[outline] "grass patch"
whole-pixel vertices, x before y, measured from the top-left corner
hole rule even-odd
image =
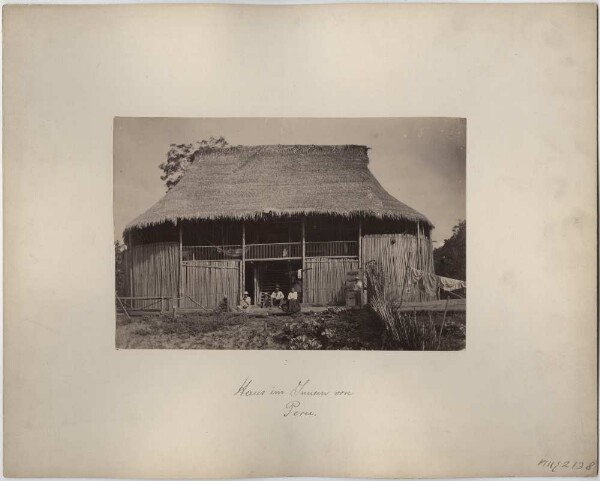
[[[318,313],[299,313],[287,315],[254,316],[250,314],[224,313],[182,313],[173,319],[171,315],[161,315],[134,317],[131,323],[123,321],[122,316],[118,315],[116,342],[117,348],[178,349],[256,349],[297,350],[301,349],[318,350],[397,350],[402,348],[384,337],[384,325],[370,309],[355,310],[331,310]],[[465,348],[465,312],[448,312],[440,350],[459,350]],[[431,319],[438,327],[441,323],[443,312],[434,312]],[[417,312],[417,320],[429,321],[429,313]]]

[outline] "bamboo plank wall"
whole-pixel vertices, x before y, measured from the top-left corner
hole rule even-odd
[[[239,277],[240,261],[234,260],[225,260],[221,261],[196,261],[189,263],[185,263],[182,269],[183,275],[183,283],[184,295],[190,297],[205,308],[212,308],[217,307],[223,298],[227,296],[230,307],[237,305],[239,293]],[[187,308],[197,308],[197,305],[186,297],[182,300],[182,307]]]
[[[391,296],[399,298],[401,294],[407,266],[411,266],[417,269],[434,273],[433,256],[433,247],[430,239],[423,235],[417,236],[405,234],[385,234],[383,235],[364,235],[362,243],[362,253],[363,265],[372,260],[378,261],[382,267],[386,283],[386,288]],[[435,299],[438,296],[407,285],[402,296],[405,301],[415,302]]]
[[[177,297],[179,285],[179,243],[157,243],[156,244],[138,245],[126,251],[125,266],[126,283],[129,288],[128,296],[145,297],[161,296],[170,297]]]
[[[333,305],[345,303],[345,296],[344,287],[346,279],[346,275],[348,271],[356,271],[358,268],[358,259],[309,258],[306,258],[305,265],[303,285],[303,293],[304,297],[303,302],[319,305]]]
[[[125,249],[122,254],[122,266],[124,274],[124,296],[132,296],[131,282],[132,266],[130,249]]]

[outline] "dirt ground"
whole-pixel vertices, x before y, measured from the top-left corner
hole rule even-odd
[[[322,312],[287,314],[275,312],[269,315],[256,315],[245,313],[180,313],[174,318],[170,315],[148,315],[133,317],[130,322],[124,314],[117,314],[116,347],[120,349],[136,348],[147,349],[251,349],[258,350],[269,349],[282,350],[291,349],[366,350],[385,350],[396,349],[384,341],[385,337],[381,323],[369,309],[353,310],[332,309]],[[465,348],[465,312],[448,312],[442,339],[441,350],[460,350]],[[436,325],[441,326],[443,313],[437,312],[416,314],[420,316],[431,315]]]

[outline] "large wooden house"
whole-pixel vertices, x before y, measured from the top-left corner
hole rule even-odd
[[[179,182],[159,202],[126,226],[124,237],[127,247],[125,258],[128,296],[177,298],[180,308],[213,307],[226,297],[233,306],[246,289],[257,303],[261,292],[271,292],[277,283],[286,294],[293,282],[301,282],[303,303],[319,305],[338,304],[344,300],[344,283],[348,272],[357,271],[371,261],[378,262],[385,274],[387,288],[409,300],[429,300],[434,294],[417,289],[402,288],[406,270],[411,267],[433,273],[432,246],[430,236],[432,224],[426,217],[393,197],[383,189],[368,168],[368,147],[356,145],[266,145],[233,147],[200,152]]]

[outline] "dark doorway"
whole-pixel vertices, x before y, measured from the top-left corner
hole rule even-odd
[[[258,303],[256,288],[255,284],[256,270],[256,264],[253,262],[246,262],[245,269],[244,290],[248,292],[250,297],[255,305]]]
[[[280,261],[260,261],[246,262],[245,287],[255,304],[259,303],[261,291],[270,295],[278,284],[285,297],[289,293],[293,283],[298,287],[298,271],[301,270],[302,264],[300,260],[284,260]]]

